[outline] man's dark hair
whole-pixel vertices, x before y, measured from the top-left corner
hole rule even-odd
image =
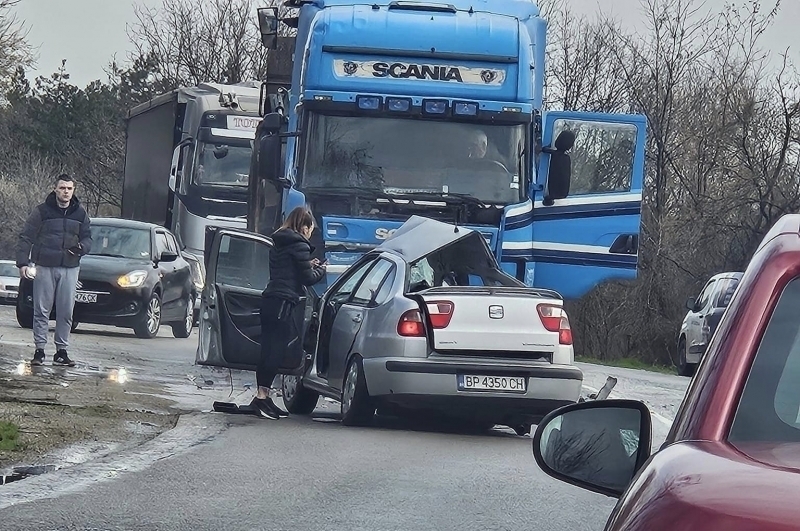
[[[63,173],[57,177],[54,182],[55,185],[57,185],[59,181],[70,182],[74,183],[75,185],[75,181],[73,177],[65,173]]]

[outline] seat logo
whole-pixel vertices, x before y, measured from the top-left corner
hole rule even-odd
[[[502,306],[498,305],[490,305],[489,308],[489,317],[492,319],[502,319],[504,316],[504,310]]]

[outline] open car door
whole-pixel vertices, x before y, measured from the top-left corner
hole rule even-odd
[[[255,371],[260,355],[260,342],[261,330],[260,315],[261,295],[269,280],[269,254],[273,245],[271,239],[265,236],[241,230],[206,227],[205,256],[207,277],[201,300],[199,332],[200,336],[196,357],[197,364],[236,369]]]
[[[568,152],[571,175],[567,197],[549,200],[545,197],[552,155],[545,149],[540,158],[533,201],[531,244],[511,244],[516,248],[504,249],[503,255],[524,256],[533,261],[525,275],[526,284],[555,290],[568,300],[580,298],[602,282],[613,279],[634,279],[637,275],[646,135],[646,117],[639,115],[608,114],[560,111],[544,113],[542,146],[553,146],[561,131],[571,131],[575,137],[574,144]]]

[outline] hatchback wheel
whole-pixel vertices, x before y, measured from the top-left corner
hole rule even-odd
[[[183,320],[180,322],[175,323],[171,325],[173,336],[177,338],[188,338],[190,335],[194,325],[194,316],[195,298],[190,294],[185,304],[185,312]]]
[[[341,402],[341,410],[342,424],[349,426],[364,426],[370,424],[375,412],[375,406],[368,392],[361,358],[356,355],[351,360],[346,373],[344,381]]]
[[[161,320],[161,312],[162,310],[160,297],[158,293],[153,293],[143,313],[140,317],[140,320],[134,328],[135,335],[140,338],[149,339],[153,338],[157,335],[160,328]]]

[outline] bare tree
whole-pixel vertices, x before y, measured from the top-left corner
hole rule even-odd
[[[0,0],[0,93],[4,93],[8,87],[10,79],[19,67],[27,67],[34,63],[33,51],[26,40],[27,30],[22,22],[18,21],[12,9],[20,0]]]
[[[279,4],[278,0],[259,2],[255,0],[164,0],[161,8],[150,8],[139,6],[135,8],[137,21],[128,31],[129,37],[135,48],[135,57],[150,57],[154,63],[157,82],[171,86],[192,85],[202,82],[236,83],[248,79],[265,79],[268,51],[262,46],[256,11],[262,5]],[[285,13],[287,8],[281,7],[281,13]]]

